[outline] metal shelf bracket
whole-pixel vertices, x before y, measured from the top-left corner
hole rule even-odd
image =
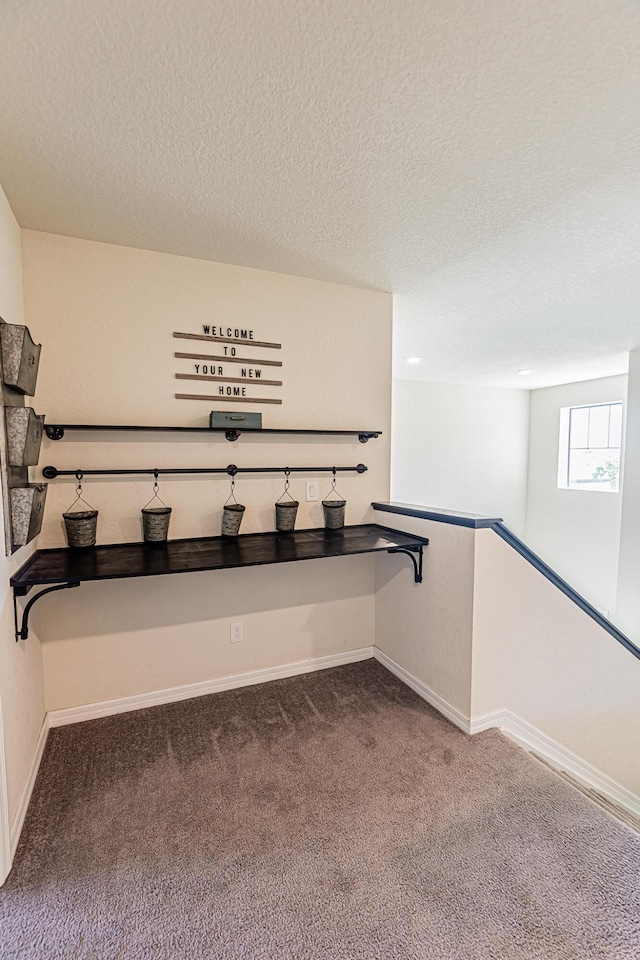
[[[13,588],[14,621],[15,629],[15,638],[16,642],[28,639],[28,625],[29,613],[36,602],[45,595],[60,590],[72,588],[81,586],[79,581],[71,581],[48,587],[42,590],[31,598],[26,604],[22,613],[22,618],[20,628],[18,625],[18,611],[17,596],[25,596],[29,588]]]
[[[423,583],[423,545],[420,545],[415,548],[406,548],[402,547],[390,548],[388,551],[389,554],[397,554],[401,553],[409,556],[412,561],[414,569],[414,583]],[[416,559],[416,552],[418,556]]]

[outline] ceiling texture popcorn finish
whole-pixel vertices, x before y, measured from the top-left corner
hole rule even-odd
[[[640,8],[634,0],[489,0],[474,3],[446,0],[316,0],[304,4],[296,0],[112,0],[107,5],[68,0],[8,0],[3,5],[3,55],[0,61],[0,177],[21,227],[387,290],[395,293],[395,373],[399,377],[524,387],[516,370],[532,367],[526,388],[624,372],[626,351],[640,347],[640,153],[639,114]],[[422,364],[407,367],[403,357],[422,355]]]

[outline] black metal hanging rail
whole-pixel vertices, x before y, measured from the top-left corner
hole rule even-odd
[[[369,468],[361,463],[354,466],[289,467],[238,467],[234,464],[218,468],[149,468],[117,469],[90,469],[62,470],[50,465],[43,468],[42,474],[48,480],[66,476],[80,478],[95,476],[167,475],[208,474],[225,474],[233,477],[238,474],[256,474],[271,473],[275,474],[294,473],[335,473],[355,472],[359,474],[365,473]]]
[[[56,441],[64,438],[66,431],[93,431],[162,432],[200,433],[198,434],[224,433],[227,440],[232,442],[238,439],[243,433],[277,435],[357,436],[360,442],[364,443],[381,435],[382,431],[356,430],[289,429],[267,428],[250,428],[163,426],[135,425],[95,425],[67,424],[45,424],[45,432],[48,439]]]

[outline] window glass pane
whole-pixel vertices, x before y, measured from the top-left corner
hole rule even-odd
[[[569,460],[569,486],[576,489],[589,490],[618,490],[618,485],[620,461],[620,448],[607,448],[603,449],[571,450]]]
[[[622,403],[612,404],[610,410],[610,423],[609,444],[613,447],[621,447],[622,429]]]
[[[606,448],[609,444],[609,423],[610,405],[603,405],[590,407],[589,428],[589,439],[588,446],[591,448]]]
[[[622,402],[617,402],[563,409],[561,414],[558,486],[562,488],[611,492],[619,489],[623,407]],[[563,428],[562,423],[569,424]],[[563,429],[567,431],[563,436]]]
[[[570,414],[570,427],[569,444],[570,448],[581,447],[586,448],[588,444],[589,407],[582,407],[580,408],[572,408]]]
[[[579,490],[617,490],[620,470],[620,451],[610,447],[605,450],[572,450],[569,459],[569,486]]]

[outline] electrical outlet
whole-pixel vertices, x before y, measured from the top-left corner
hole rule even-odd
[[[306,481],[306,501],[309,502],[314,501],[318,501],[319,497],[319,483],[316,479],[315,481]]]
[[[243,628],[243,624],[242,620],[237,622],[231,622],[230,627],[230,643],[236,643],[244,641]]]

